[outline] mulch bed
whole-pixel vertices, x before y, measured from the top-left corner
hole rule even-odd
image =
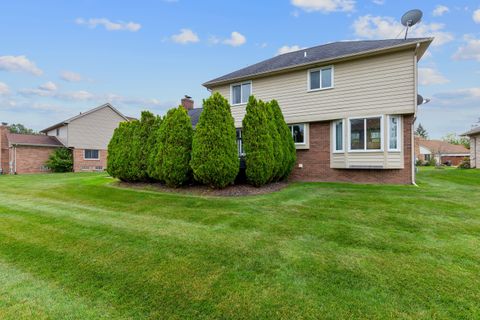
[[[123,188],[129,188],[153,191],[187,194],[192,194],[206,196],[223,196],[227,197],[232,196],[241,196],[258,195],[270,193],[278,191],[288,186],[289,182],[279,182],[271,183],[261,187],[254,187],[245,183],[232,185],[222,189],[213,189],[207,186],[194,184],[177,188],[171,188],[159,183],[139,183],[119,182],[115,182],[114,185]]]

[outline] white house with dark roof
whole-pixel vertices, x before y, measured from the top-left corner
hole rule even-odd
[[[279,103],[286,121],[290,126],[297,149],[297,164],[291,178],[300,180],[368,182],[382,183],[415,183],[414,170],[413,126],[418,106],[417,79],[418,63],[434,38],[335,42],[280,55],[203,83],[209,91],[221,93],[230,103],[236,126],[240,130],[250,94],[265,101],[276,99]]]

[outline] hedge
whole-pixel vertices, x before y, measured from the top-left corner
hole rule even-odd
[[[195,180],[199,182],[215,188],[223,188],[234,182],[239,170],[239,160],[236,142],[236,131],[233,118],[230,111],[230,106],[227,100],[219,93],[214,93],[207,99],[203,101],[203,110],[201,114],[193,136],[192,153],[191,165]]]

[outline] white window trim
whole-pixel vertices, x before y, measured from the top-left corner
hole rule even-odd
[[[330,66],[326,66],[307,70],[307,92],[312,92],[326,90],[333,89],[335,85],[334,84],[334,77],[335,79],[334,72],[334,65],[328,65]],[[322,73],[321,71],[324,69],[328,69],[331,68],[332,72],[331,86],[329,87],[321,87],[322,83]],[[310,73],[316,71],[320,71],[320,84],[320,88],[312,89],[310,87],[311,82],[310,81]]]
[[[384,152],[384,145],[385,141],[384,136],[384,116],[382,115],[377,115],[373,116],[353,117],[351,117],[347,119],[348,131],[348,152],[355,153],[361,153]],[[351,147],[351,120],[360,119],[370,119],[372,118],[380,118],[380,130],[381,148],[372,150],[371,149],[367,149],[366,150],[367,144],[367,140],[366,121],[364,121],[364,131],[365,129],[364,138],[364,147],[365,149],[361,150],[352,150]]]
[[[387,135],[388,151],[391,152],[401,152],[402,148],[401,149],[402,143],[402,132],[403,134],[402,127],[402,119],[401,115],[389,115],[387,118]],[[391,147],[390,149],[390,119],[392,118],[396,118],[398,119],[397,138],[397,148],[392,149]]]
[[[249,83],[250,85],[250,96],[254,95],[253,94],[253,85],[251,80],[248,81],[245,81],[237,83],[231,84],[230,87],[230,98],[231,106],[238,106],[245,105],[249,102],[248,101],[235,104],[233,102],[233,87],[236,86],[240,85],[241,90],[241,94],[240,95],[242,99],[243,93],[242,91],[243,89],[242,85]]]
[[[339,120],[333,121],[332,126],[333,133],[332,152],[335,153],[344,153],[345,151],[345,121],[346,120],[343,119]],[[336,137],[337,139],[336,132],[336,125],[338,122],[342,122],[342,149],[340,150],[336,150]]]
[[[100,152],[102,152],[98,149],[84,149],[83,152],[83,157],[85,161],[96,161],[100,160]],[[85,155],[86,154],[86,150],[98,150],[98,158],[86,158]]]
[[[299,125],[303,125],[304,127],[304,142],[302,143],[295,143],[294,141],[295,148],[298,149],[302,150],[303,149],[309,149],[309,123],[305,122],[300,122],[298,123],[288,123],[287,126]],[[292,130],[291,128],[288,129],[291,131],[292,138],[293,140],[293,135]]]
[[[297,146],[301,146],[306,145],[307,138],[306,125],[305,123],[296,123],[292,124],[288,124],[289,127],[291,127],[290,129],[292,137],[293,139],[293,126],[298,125],[303,125],[304,137],[303,136],[304,140],[303,142],[295,142],[293,143]]]

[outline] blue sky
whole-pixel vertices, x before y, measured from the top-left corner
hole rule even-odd
[[[168,108],[177,105],[184,94],[192,95],[198,106],[209,93],[200,84],[210,79],[286,51],[341,40],[399,38],[402,29],[398,22],[402,14],[409,9],[418,8],[425,12],[422,22],[411,30],[411,36],[435,36],[436,40],[420,63],[420,93],[432,99],[430,103],[420,107],[417,121],[424,125],[432,137],[439,138],[449,132],[462,133],[480,118],[480,3],[475,1],[311,0],[241,1],[190,1],[186,0],[116,1],[99,0],[51,1],[0,0],[0,121],[15,123],[19,122],[38,130],[79,112],[109,101],[127,115],[138,116],[140,110],[147,108],[162,115]]]

